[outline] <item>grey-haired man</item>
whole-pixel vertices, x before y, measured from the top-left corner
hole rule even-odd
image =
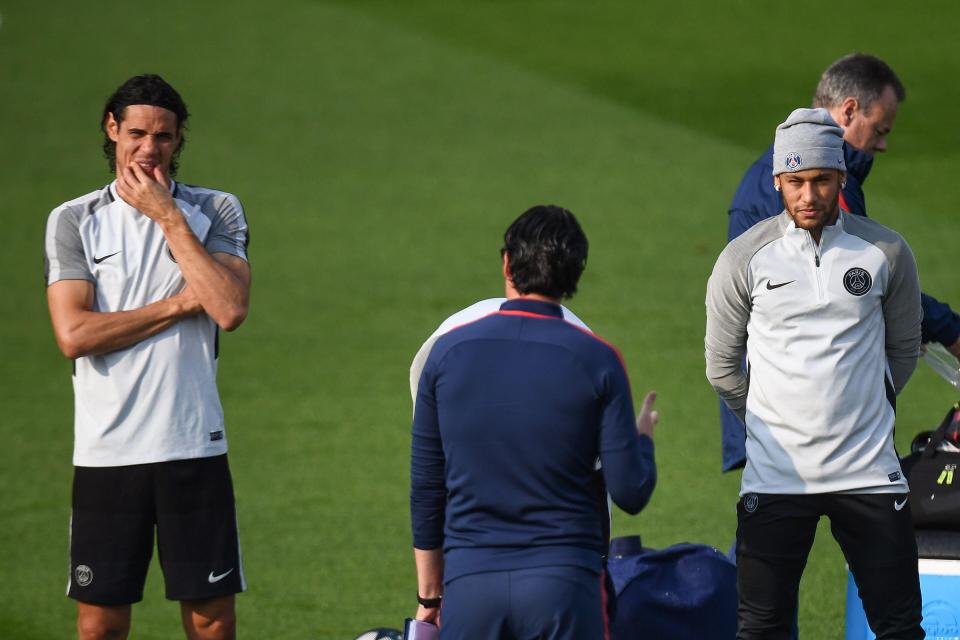
[[[839,216],[838,195],[847,176],[843,150],[843,130],[825,109],[797,109],[777,129],[773,153],[773,184],[783,194],[784,212],[760,223],[730,243],[718,259],[707,288],[706,375],[727,405],[746,425],[746,462],[738,507],[737,549],[739,606],[738,639],[789,639],[800,579],[821,515],[826,515],[857,582],[869,623],[879,639],[923,639],[917,557],[906,484],[893,443],[895,400],[914,370],[920,346],[920,291],[914,258],[906,242],[896,233],[863,216]],[[745,354],[750,376],[740,366]]]
[[[241,202],[230,193],[174,182],[188,110],[179,93],[160,76],[149,74],[129,78],[109,97],[103,111],[104,152],[117,178],[106,186],[58,206],[49,215],[44,245],[48,304],[56,340],[63,354],[73,361],[74,413],[74,476],[70,525],[70,575],[67,594],[77,601],[77,632],[82,640],[128,637],[134,603],[141,601],[155,540],[169,600],[179,600],[183,629],[190,640],[227,640],[236,636],[235,594],[245,589],[223,411],[216,383],[219,332],[236,330],[247,316],[251,275],[247,257],[248,228]]]

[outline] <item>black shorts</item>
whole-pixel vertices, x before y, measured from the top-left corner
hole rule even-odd
[[[67,596],[85,603],[107,605],[129,604],[140,601],[153,549],[154,533],[156,529],[160,564],[164,574],[167,598],[173,600],[194,600],[234,594],[246,589],[240,553],[233,488],[226,455],[213,457],[117,467],[75,467],[70,545],[70,575]]]

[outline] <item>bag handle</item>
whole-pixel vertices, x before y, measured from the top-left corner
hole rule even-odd
[[[931,434],[930,440],[928,441],[924,450],[922,456],[926,458],[931,458],[935,456],[941,443],[945,440],[946,433],[951,424],[956,421],[960,421],[960,402],[953,405],[948,411],[942,422]]]

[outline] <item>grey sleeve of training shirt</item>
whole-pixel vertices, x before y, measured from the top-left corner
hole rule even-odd
[[[717,260],[707,285],[705,353],[707,378],[720,397],[741,420],[745,420],[748,377],[742,366],[743,357],[746,351],[747,331],[752,305],[749,266],[755,254],[764,246],[782,236],[785,214],[762,221],[729,243]]]
[[[80,206],[70,206],[64,205],[50,212],[46,227],[44,242],[44,272],[46,284],[49,285],[60,280],[87,280],[94,283],[95,279],[89,269],[79,229],[80,220],[86,211]]]
[[[901,240],[898,258],[892,266],[890,285],[883,306],[886,330],[885,348],[893,380],[894,390],[899,394],[906,384],[914,371],[918,360],[921,341],[921,325],[922,317],[921,294],[915,258],[906,242]]]
[[[746,349],[747,329],[751,307],[748,267],[749,258],[743,259],[734,242],[721,253],[708,280],[706,299],[706,328],[705,345],[706,375],[714,389],[732,411],[743,421],[745,417],[745,407],[748,388],[748,378],[742,367],[742,360]]]
[[[232,194],[219,192],[202,205],[202,211],[211,219],[211,228],[204,242],[204,246],[209,253],[226,253],[239,257],[248,262],[249,229],[244,210],[238,198]]]
[[[881,250],[886,256],[890,272],[890,277],[882,302],[885,325],[885,348],[895,393],[900,394],[916,367],[920,349],[922,312],[920,284],[915,258],[909,246],[903,238],[895,232],[869,219],[850,215],[845,221],[845,230],[858,236]]]

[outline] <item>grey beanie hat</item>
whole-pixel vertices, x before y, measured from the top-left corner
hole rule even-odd
[[[843,130],[824,108],[800,108],[793,111],[784,123],[779,125],[776,130],[773,155],[773,175],[816,168],[828,168],[846,171],[843,149]]]

